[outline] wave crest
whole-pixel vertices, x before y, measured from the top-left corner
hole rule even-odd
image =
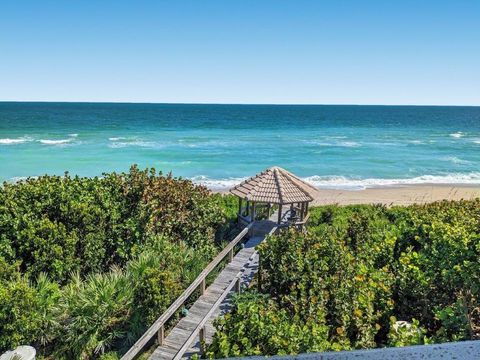
[[[450,184],[465,185],[480,185],[480,172],[474,172],[472,173],[454,173],[442,175],[426,175],[410,178],[394,178],[390,179],[380,178],[370,178],[364,179],[341,176],[320,176],[318,175],[302,178],[307,182],[320,189],[355,190],[364,190],[368,188],[375,188],[401,186],[429,184],[446,185]],[[248,178],[234,177],[219,179],[213,179],[204,175],[200,175],[189,178],[195,183],[206,186],[210,189],[220,191],[224,191],[229,189]]]
[[[196,184],[203,185],[209,188],[209,189],[222,191],[227,190],[247,179],[247,178],[236,177],[232,177],[224,179],[212,179],[204,175],[199,175],[190,178],[190,180]]]
[[[449,134],[451,137],[456,138],[460,138],[464,136],[464,133],[460,132],[455,132],[457,133],[453,133]]]
[[[44,139],[40,139],[39,142],[45,145],[62,145],[70,143],[73,140],[71,139],[62,139],[58,140]]]
[[[475,185],[480,184],[480,172],[474,172],[472,173],[453,173],[442,175],[426,175],[410,178],[399,178],[387,179],[379,178],[357,179],[340,176],[313,176],[304,178],[304,180],[319,188],[334,189],[361,190],[369,188],[413,185],[430,184],[434,184],[443,185],[452,184]]]
[[[33,140],[32,138],[25,136],[26,137],[14,138],[4,138],[0,139],[0,145],[13,145],[25,143]]]

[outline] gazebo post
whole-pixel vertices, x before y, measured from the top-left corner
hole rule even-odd
[[[252,201],[252,205],[251,218],[251,222],[254,222],[255,220],[255,202]]]
[[[248,216],[250,212],[250,207],[248,199],[246,202],[246,212],[245,216]]]
[[[279,226],[281,224],[282,212],[282,204],[279,204],[278,215],[278,222],[277,222]]]
[[[267,208],[267,216],[268,220],[270,218],[271,208],[271,203],[268,203]]]
[[[239,202],[238,215],[241,216],[242,214],[242,199],[243,198],[239,197]]]

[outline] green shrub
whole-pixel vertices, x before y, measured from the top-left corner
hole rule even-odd
[[[136,247],[142,247],[149,237],[162,234],[172,241],[182,241],[191,247],[214,254],[216,250],[214,242],[215,232],[225,224],[228,206],[218,207],[223,200],[212,196],[206,188],[195,185],[190,181],[157,174],[154,169],[141,171],[134,166],[129,173],[115,174],[106,174],[101,178],[85,178],[65,176],[44,176],[12,184],[5,183],[0,190],[0,255],[10,262],[21,260],[21,271],[35,278],[42,272],[46,272],[50,278],[63,284],[67,282],[70,273],[75,272],[85,274],[108,271],[112,265],[123,266],[131,259]]]
[[[419,321],[415,319],[412,319],[412,324],[404,321],[397,321],[393,315],[391,318],[390,330],[388,334],[389,345],[397,347],[405,346],[429,344],[429,339],[425,336],[426,330],[419,326]]]
[[[21,344],[33,344],[41,357],[72,359],[115,358],[128,348],[195,278],[216,253],[222,236],[227,234],[233,223],[232,197],[213,195],[204,187],[194,185],[190,181],[156,173],[154,169],[140,170],[134,165],[128,173],[105,174],[100,178],[85,178],[66,176],[43,176],[0,187],[0,353]]]
[[[0,349],[12,349],[20,345],[31,344],[39,336],[42,323],[40,314],[38,311],[38,300],[35,288],[31,286],[26,278],[19,275],[16,279],[0,282]]]
[[[326,341],[328,334],[328,329],[324,324],[324,314],[320,313],[312,317],[308,321],[300,323],[291,317],[288,311],[279,307],[276,303],[267,297],[253,293],[237,296],[234,300],[234,311],[216,321],[217,331],[207,354],[210,357],[214,356],[224,358],[231,357],[270,354],[286,354],[304,352],[308,350],[313,351],[322,351],[330,348],[330,344]]]
[[[321,313],[323,318],[317,322],[328,329],[316,335],[315,340],[320,341],[325,349],[371,348],[380,346],[399,346],[480,338],[480,200],[471,200],[388,208],[374,205],[313,207],[306,234],[291,230],[270,237],[260,245],[262,295],[240,297],[234,304],[233,312],[217,323],[217,332],[209,352],[210,357],[239,356],[255,354],[271,355],[315,350],[308,342],[304,347],[291,346],[307,336],[311,336],[311,329],[302,327]],[[283,322],[268,322],[275,314],[288,320],[291,327],[297,327],[295,338],[269,347],[267,338],[254,335],[246,340],[242,329],[251,329],[253,321],[262,329],[268,323],[268,334],[284,334]],[[244,309],[263,312],[264,318],[258,318]],[[255,306],[264,306],[265,312]]]
[[[115,269],[105,274],[89,275],[83,282],[78,273],[74,275],[70,283],[65,287],[61,301],[62,313],[61,323],[63,335],[57,338],[58,343],[55,349],[56,357],[75,358],[89,358],[103,354],[114,345],[116,341],[124,337],[126,332],[126,321],[132,312],[133,290],[128,277],[119,269]]]

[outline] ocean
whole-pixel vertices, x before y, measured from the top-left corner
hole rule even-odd
[[[127,171],[132,163],[144,168],[150,167],[195,181],[217,190],[225,189],[270,166],[284,167],[318,187],[361,190],[370,187],[431,183],[440,184],[480,184],[480,107],[285,105],[223,105],[79,103],[42,103],[0,102],[0,181],[13,181],[27,177],[68,172],[73,175],[88,176],[101,176],[102,172]]]

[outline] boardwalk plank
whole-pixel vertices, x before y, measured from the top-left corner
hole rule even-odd
[[[233,281],[237,281],[237,276],[239,276],[241,286],[247,287],[250,283],[258,269],[258,256],[255,252],[255,246],[259,244],[264,238],[264,234],[272,229],[272,223],[265,225],[264,223],[253,233],[263,235],[250,238],[243,248],[238,252],[234,258],[220,273],[214,281],[190,308],[186,317],[182,318],[166,337],[162,346],[158,346],[150,357],[151,360],[172,360],[179,351],[197,328],[220,298]],[[212,340],[214,333],[213,320],[231,309],[231,296],[229,295],[224,299],[219,307],[215,309],[210,319],[205,323],[206,337],[207,343]],[[184,355],[184,358],[188,358],[200,351],[198,336]]]

